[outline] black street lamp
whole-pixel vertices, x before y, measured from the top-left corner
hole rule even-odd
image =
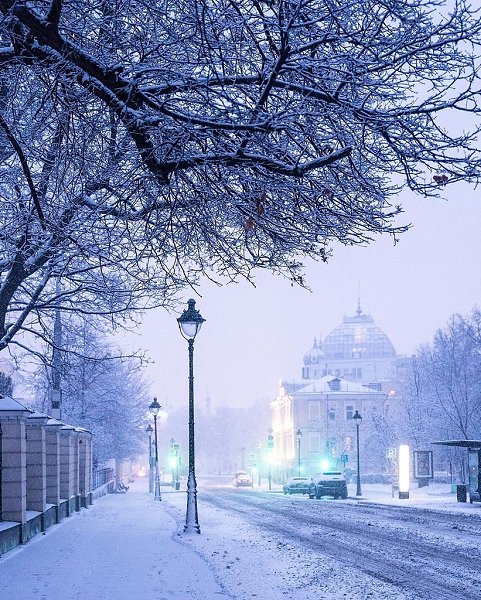
[[[296,433],[297,445],[298,470],[298,476],[301,476],[301,444],[302,432],[299,427]]]
[[[148,435],[149,443],[149,493],[153,493],[154,489],[154,475],[152,451],[152,433],[154,431],[150,423],[145,430]]]
[[[200,527],[198,522],[197,499],[197,487],[195,475],[195,444],[194,421],[194,391],[193,360],[194,340],[202,325],[205,320],[195,308],[195,301],[192,299],[188,299],[188,307],[177,320],[181,334],[188,342],[189,364],[189,464],[187,486],[187,498],[186,521],[184,528],[184,532],[191,533],[200,533]]]
[[[158,449],[157,426],[157,416],[161,408],[160,404],[158,403],[157,398],[154,398],[153,402],[150,404],[149,409],[154,418],[154,436],[155,458],[155,475],[154,496],[154,500],[161,501],[160,484],[159,470],[158,459]]]
[[[356,408],[355,414],[353,415],[353,419],[356,425],[357,443],[357,485],[356,496],[362,496],[361,490],[360,467],[360,462],[359,439],[359,427],[362,421],[362,417]]]

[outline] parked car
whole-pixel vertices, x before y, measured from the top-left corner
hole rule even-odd
[[[253,486],[253,482],[252,478],[247,472],[243,471],[239,471],[235,473],[233,484],[236,487],[244,486],[245,487],[251,487]]]
[[[284,494],[292,494],[297,493],[308,494],[309,492],[311,480],[307,477],[299,476],[294,476],[289,478],[283,487]]]
[[[342,472],[336,471],[326,471],[313,476],[309,491],[309,497],[319,499],[324,496],[332,496],[335,498],[339,498],[346,499],[348,494],[346,480]]]

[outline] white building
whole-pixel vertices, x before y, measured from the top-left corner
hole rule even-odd
[[[314,340],[314,345],[304,356],[301,381],[281,381],[277,398],[271,403],[272,425],[274,440],[274,462],[284,474],[300,471],[307,475],[311,475],[327,465],[340,469],[349,467],[355,470],[357,461],[356,440],[357,431],[353,417],[356,411],[363,417],[360,427],[361,447],[365,472],[382,472],[385,467],[383,460],[386,442],[383,438],[383,423],[396,396],[399,359],[390,340],[374,322],[373,317],[363,314],[359,305],[355,317],[345,317],[340,325],[331,331],[321,344]]]

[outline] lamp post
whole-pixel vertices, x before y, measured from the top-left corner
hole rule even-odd
[[[191,533],[200,533],[200,527],[198,521],[197,498],[197,487],[195,475],[195,445],[194,422],[194,391],[193,360],[194,340],[202,325],[205,320],[195,308],[195,301],[192,299],[188,299],[188,307],[177,320],[181,335],[188,341],[189,365],[189,458],[187,488],[187,497],[186,520],[184,528],[184,532]]]
[[[170,453],[171,475],[171,482],[172,488],[176,489],[175,488],[175,467],[176,459],[175,452],[174,448],[175,440],[174,438],[171,438],[170,443]]]
[[[260,488],[261,484],[261,457],[262,443],[259,442],[257,447],[258,451],[258,485]]]
[[[274,442],[274,438],[272,434],[273,429],[269,429],[269,434],[267,438],[267,447],[268,469],[269,467],[268,476],[268,488],[271,492],[272,482],[272,466],[273,454]]]
[[[298,476],[301,476],[301,444],[302,432],[299,427],[296,433],[297,445],[298,470]]]
[[[157,426],[157,416],[161,408],[160,404],[158,403],[157,398],[154,398],[153,402],[150,404],[149,409],[154,418],[154,436],[155,458],[155,475],[154,496],[154,500],[161,501],[160,484],[159,470],[158,459],[158,449]]]
[[[152,493],[154,490],[154,471],[153,467],[152,446],[152,433],[154,431],[150,423],[145,430],[148,435],[149,443],[149,493]]]
[[[359,427],[362,421],[362,417],[356,408],[355,414],[353,415],[353,419],[355,423],[356,427],[357,452],[357,485],[356,496],[362,496],[361,490],[360,467],[360,462],[359,439]]]

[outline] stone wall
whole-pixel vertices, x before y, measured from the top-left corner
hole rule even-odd
[[[26,541],[36,534],[82,507],[88,507],[92,502],[92,436],[89,431],[63,423],[46,415],[34,412],[13,398],[6,396],[0,399],[0,554]]]

